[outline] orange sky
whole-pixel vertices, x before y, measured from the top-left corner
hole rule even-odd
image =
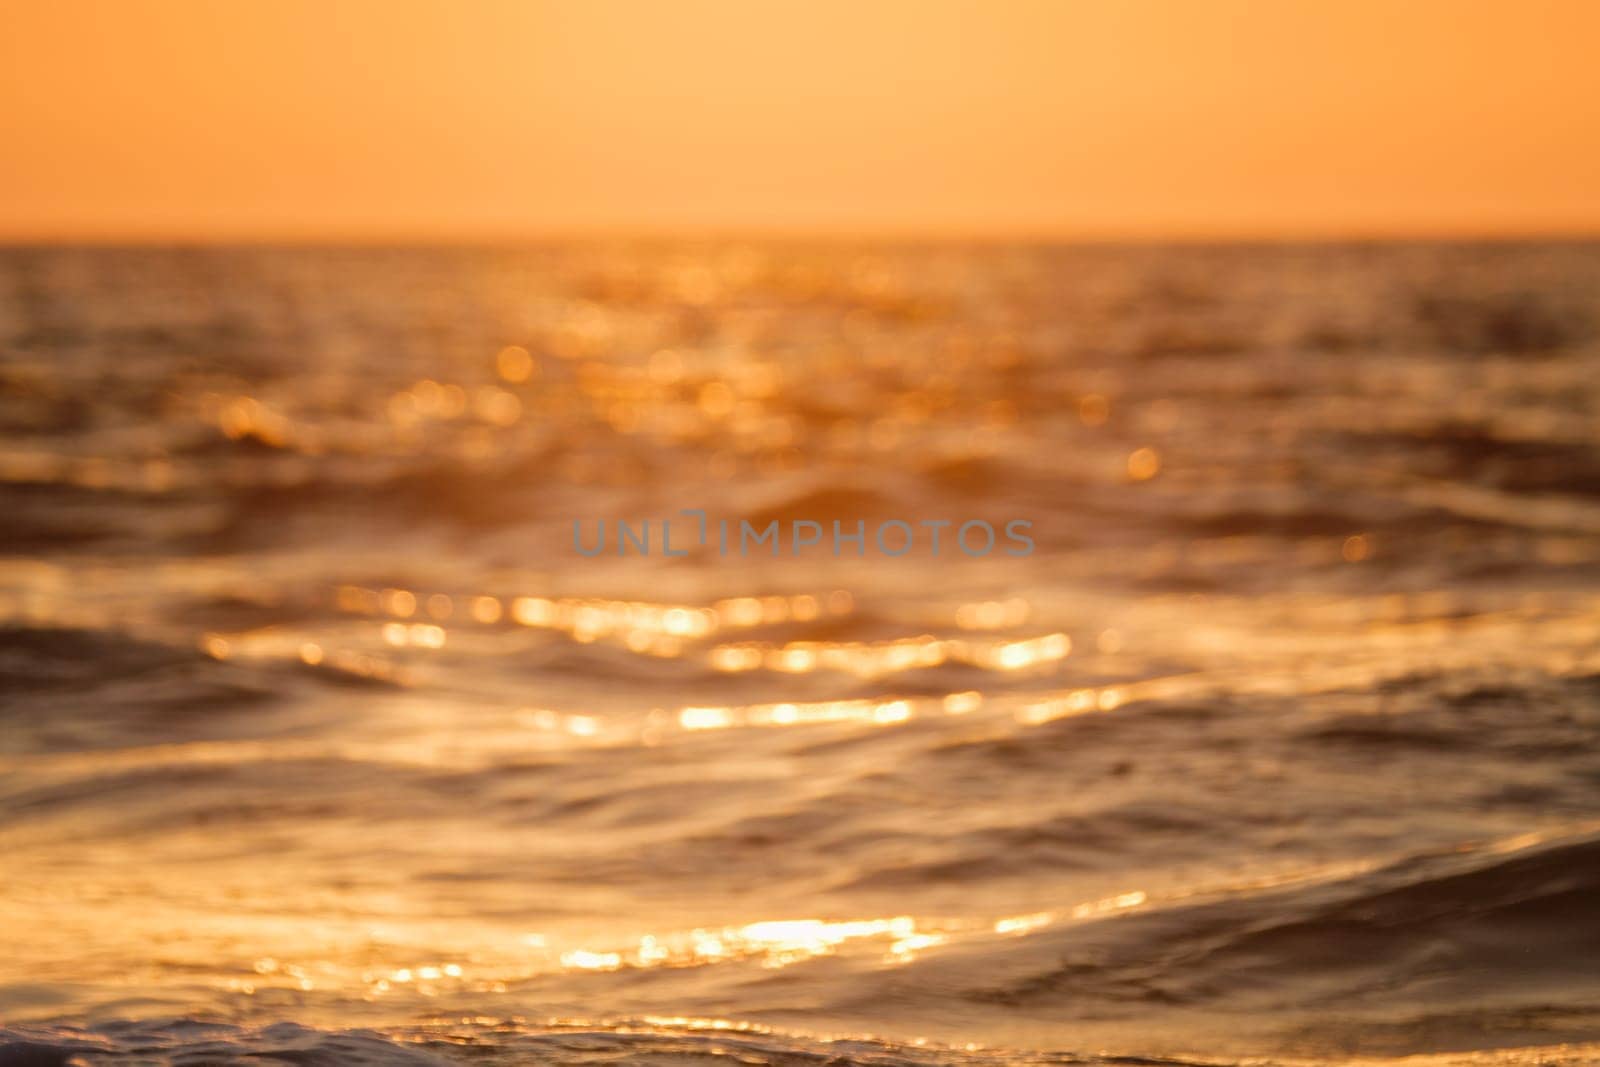
[[[525,0],[0,0],[0,239],[73,238],[289,239],[526,237],[578,231],[717,231],[1110,237],[1600,232],[1600,0],[1540,0]]]

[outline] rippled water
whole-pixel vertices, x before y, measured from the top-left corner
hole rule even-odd
[[[415,1062],[1077,1063],[1105,1055],[1312,1060],[1419,1052],[1520,1062],[1600,1062],[1600,246],[1572,245],[1107,248],[592,245],[515,250],[0,250],[0,679],[0,1061]],[[1033,555],[579,556],[572,523],[660,518],[687,507],[749,521],[1031,520]]]

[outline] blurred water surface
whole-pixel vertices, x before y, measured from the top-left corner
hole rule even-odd
[[[1600,1012],[1600,248],[1592,244],[1062,248],[655,244],[493,249],[12,249],[0,251],[0,857],[0,1037],[50,1056],[317,1062],[1066,1063],[1105,1053],[1289,1059],[1506,1048],[1517,1063],[1596,1060]],[[668,516],[686,507],[737,520],[1030,519],[1033,556],[578,557],[571,524]]]

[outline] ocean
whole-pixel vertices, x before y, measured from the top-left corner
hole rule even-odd
[[[1600,245],[1582,242],[1076,246],[598,241],[501,248],[4,248],[0,268],[0,1064],[205,1063],[869,1064],[1288,1063],[1600,1063]],[[781,535],[726,551],[700,524]]]

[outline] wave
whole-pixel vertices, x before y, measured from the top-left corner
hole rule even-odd
[[[991,1007],[1061,1033],[1158,1009],[1168,1018],[1207,1016],[1221,1029],[1267,1037],[1281,1049],[1327,1039],[1334,1021],[1352,1051],[1392,1054],[1444,1047],[1488,1047],[1535,1041],[1594,1040],[1600,1033],[1600,978],[1592,964],[1600,949],[1600,834],[1565,839],[1502,842],[1420,854],[1377,867],[1274,889],[1250,889],[1175,900],[1100,918],[1051,924],[1020,938],[1001,937],[911,964],[903,988],[946,991],[917,1006],[920,1012],[934,1010],[938,1001]],[[1378,1028],[1364,1046],[1352,1021]],[[1438,1020],[1455,1017],[1456,1032],[1441,1038]]]
[[[538,1029],[521,1023],[458,1023],[384,1031],[370,1029],[324,1030],[286,1021],[256,1028],[186,1018],[105,1024],[97,1027],[19,1027],[0,1030],[0,1067],[74,1067],[136,1059],[140,1064],[257,1067],[263,1063],[290,1063],[306,1067],[360,1067],[367,1064],[430,1067],[460,1063],[492,1065],[559,1064],[572,1067],[626,1063],[712,1067],[733,1062],[753,1067],[1020,1067],[1118,1065],[1125,1067],[1185,1067],[1193,1062],[1162,1058],[1081,1056],[1068,1053],[1045,1054],[970,1046],[958,1048],[931,1043],[901,1044],[864,1037],[816,1038],[715,1021],[670,1027],[642,1019],[604,1027],[572,1025]]]

